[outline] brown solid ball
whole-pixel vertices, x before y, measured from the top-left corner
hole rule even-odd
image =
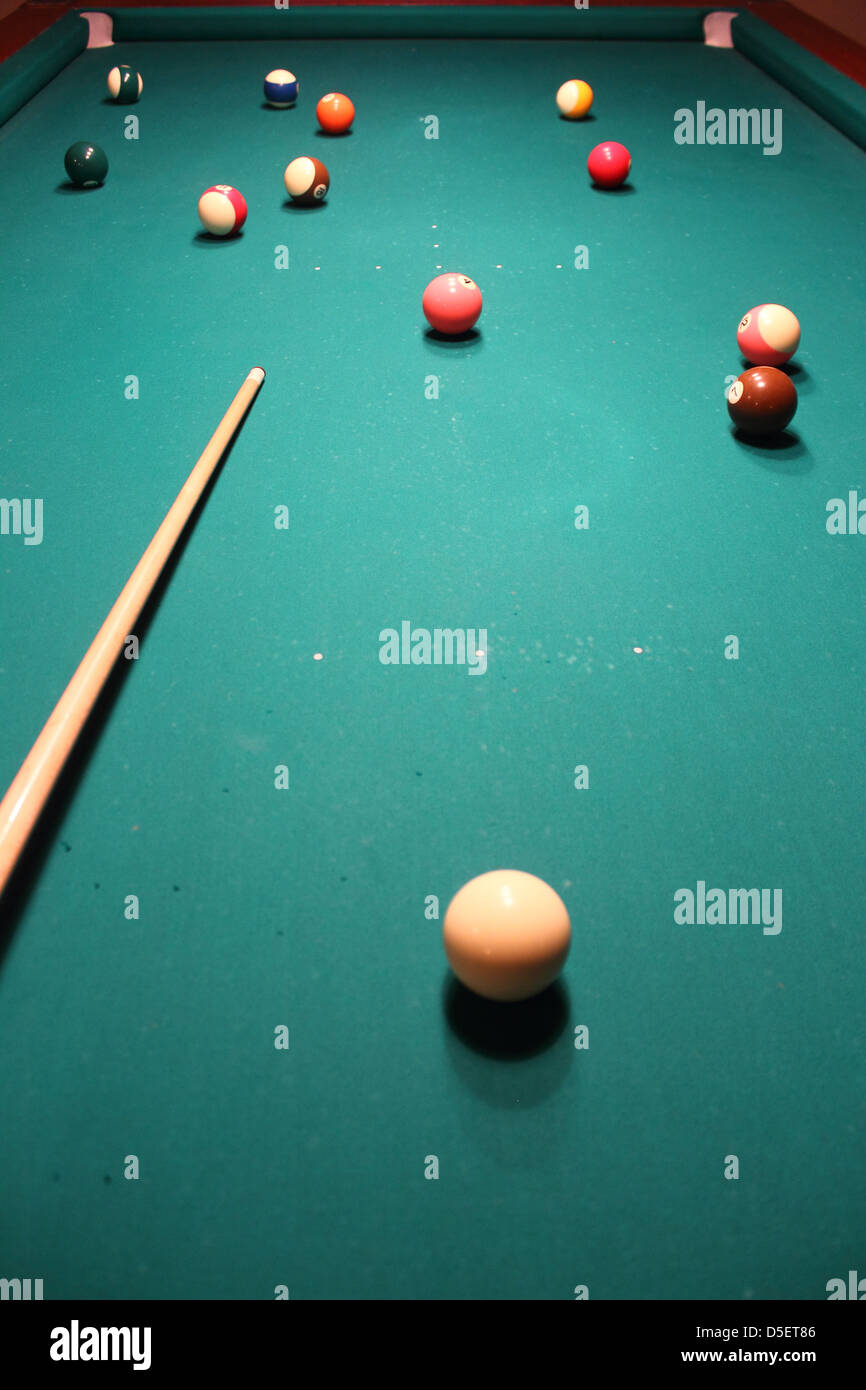
[[[784,430],[795,414],[797,407],[797,395],[794,385],[786,374],[775,367],[759,366],[743,372],[731,386],[727,396],[728,413],[735,426],[746,434],[757,435],[770,435]]]

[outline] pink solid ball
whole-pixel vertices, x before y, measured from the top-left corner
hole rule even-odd
[[[442,333],[453,335],[465,333],[475,325],[481,313],[483,301],[480,289],[469,276],[449,271],[438,276],[429,283],[423,294],[422,307],[425,316],[432,327]]]

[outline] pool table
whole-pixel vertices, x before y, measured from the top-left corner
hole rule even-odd
[[[129,641],[0,902],[0,1276],[41,1279],[44,1299],[437,1300],[823,1300],[863,1262],[864,1240],[864,581],[864,91],[750,15],[715,22],[711,10],[590,9],[110,9],[96,26],[71,13],[0,67],[0,181],[6,205],[0,297],[0,783],[7,786],[248,369],[263,366],[266,380]],[[444,911],[462,883],[495,868],[528,870],[556,889],[572,918],[572,948],[559,982],[524,1004],[489,1004],[455,983],[441,946]],[[731,427],[724,393],[746,365],[736,347],[739,318],[764,301],[792,308],[803,340],[788,368],[800,401],[789,431],[757,442]],[[420,309],[425,285],[449,269],[472,276],[485,299],[476,329],[455,338],[430,331]],[[250,210],[240,236],[212,239],[197,222],[198,195],[218,182],[238,187]],[[330,193],[313,209],[287,201],[282,170],[302,153],[328,165]],[[780,140],[706,140],[709,110],[764,112]],[[110,164],[104,185],[81,190],[66,182],[63,152],[76,139],[101,144]],[[593,188],[585,160],[607,138],[628,146],[633,169],[621,190]],[[317,131],[315,101],[333,89],[353,98],[357,118],[345,137]],[[284,66],[300,78],[298,104],[278,111],[263,101],[264,74]],[[596,94],[587,120],[562,119],[554,95],[573,76]],[[112,103],[105,76],[119,62],[143,75],[138,103]]]

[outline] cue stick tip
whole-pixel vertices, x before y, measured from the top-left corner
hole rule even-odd
[[[265,370],[261,367],[255,367],[248,373],[248,379],[252,379],[256,381],[260,384],[265,380]]]

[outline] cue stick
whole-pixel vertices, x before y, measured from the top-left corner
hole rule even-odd
[[[0,895],[5,886],[117,658],[216,467],[266,376],[261,367],[251,369],[96,635],[0,804]]]

